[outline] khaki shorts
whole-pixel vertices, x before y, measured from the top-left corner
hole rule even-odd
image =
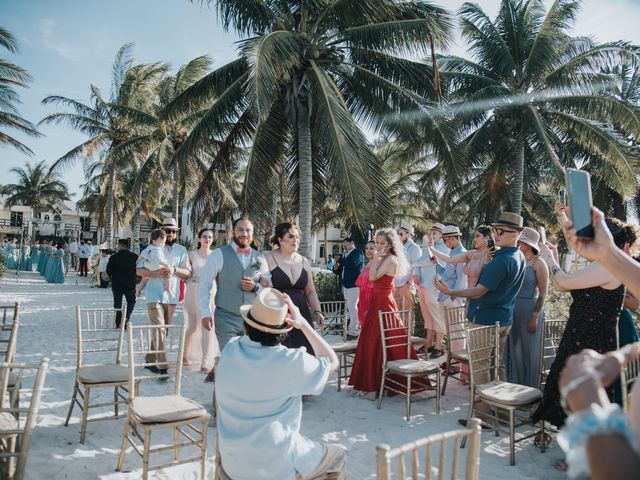
[[[437,295],[424,287],[419,287],[418,292],[421,311],[423,318],[425,329],[444,334],[446,330],[444,311],[443,304],[437,301]]]

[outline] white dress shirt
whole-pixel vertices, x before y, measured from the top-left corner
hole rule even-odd
[[[197,295],[197,305],[201,313],[201,318],[211,317],[212,313],[210,307],[210,298],[213,286],[214,286],[218,275],[221,271],[224,263],[222,252],[220,248],[216,248],[208,257],[200,276],[200,280]],[[241,253],[236,253],[238,259],[241,263],[244,269],[249,267],[251,259],[251,255],[245,255]],[[263,277],[270,279],[270,275],[268,269],[267,262],[264,261],[265,269],[262,273]],[[236,251],[238,246],[234,241],[229,245]]]

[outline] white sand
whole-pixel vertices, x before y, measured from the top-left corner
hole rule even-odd
[[[76,353],[74,309],[76,305],[88,307],[111,306],[111,290],[90,288],[87,280],[69,276],[65,285],[46,284],[37,273],[21,273],[20,283],[16,282],[15,272],[9,270],[0,281],[0,303],[5,304],[17,301],[21,303],[21,318],[16,360],[20,362],[37,363],[42,356],[49,356],[51,363],[27,467],[26,479],[111,479],[140,478],[141,462],[131,449],[125,460],[125,473],[114,472],[123,429],[123,419],[89,423],[86,445],[79,445],[79,409],[75,410],[69,428],[63,426],[72,391]],[[303,433],[312,438],[341,444],[348,448],[348,477],[355,480],[375,478],[375,445],[385,443],[395,446],[435,433],[457,429],[457,418],[466,418],[468,405],[468,389],[457,381],[451,381],[442,402],[441,415],[435,415],[435,401],[431,392],[417,395],[413,404],[411,423],[404,420],[404,397],[385,398],[382,410],[376,410],[376,402],[355,398],[350,387],[336,392],[336,376],[332,377],[322,395],[305,402],[303,416]],[[555,442],[543,455],[527,440],[517,445],[516,467],[509,466],[509,444],[506,435],[496,438],[491,431],[482,434],[480,477],[488,479],[541,479],[565,478],[551,466],[562,455]],[[202,383],[203,373],[188,370],[184,375],[182,391],[184,395],[205,405],[210,405],[212,385]],[[153,472],[150,478],[197,479],[197,464],[189,464]],[[213,478],[213,463],[215,428],[209,427],[208,478]],[[141,324],[147,322],[145,304],[138,304],[132,322]],[[153,381],[152,388],[159,392],[172,386]],[[170,437],[159,433],[156,441],[170,443]],[[179,308],[174,318],[181,323],[183,314]]]

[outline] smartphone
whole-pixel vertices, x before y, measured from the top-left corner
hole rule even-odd
[[[492,239],[488,239],[487,242],[487,247],[491,250],[495,250],[495,241]]]
[[[541,226],[538,229],[538,231],[540,235],[540,242],[546,244],[547,240],[546,236],[546,232],[545,227]]]
[[[578,237],[586,239],[593,239],[594,235],[594,231],[592,223],[592,196],[590,178],[590,174],[582,170],[566,168],[565,175],[568,205],[572,223]]]
[[[565,204],[566,206],[566,198],[565,191],[564,189],[560,189],[558,194],[559,200],[559,202]]]

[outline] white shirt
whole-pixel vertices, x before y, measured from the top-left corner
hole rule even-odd
[[[106,256],[101,256],[99,261],[98,268],[99,272],[106,272],[109,256],[108,256],[104,255]]]
[[[197,305],[201,313],[201,318],[211,317],[212,313],[210,307],[210,298],[213,287],[215,284],[217,276],[223,268],[224,262],[221,248],[216,248],[208,257],[200,276],[200,280],[197,295]],[[241,263],[244,269],[249,267],[251,259],[251,255],[247,255],[236,253],[238,259]],[[265,268],[262,276],[266,278],[270,279],[267,263],[265,261]],[[234,241],[230,244],[235,252],[238,246]]]
[[[75,241],[74,241],[69,244],[69,252],[73,254],[74,254],[78,253],[78,243]]]
[[[80,246],[79,251],[79,258],[89,258],[91,255],[91,246],[87,244],[85,244]]]

